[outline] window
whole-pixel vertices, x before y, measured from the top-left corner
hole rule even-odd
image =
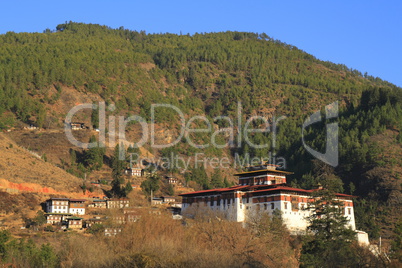
[[[271,209],[273,210],[275,208],[275,204],[273,203],[271,203]]]
[[[264,204],[264,210],[267,210],[268,205],[266,204]]]
[[[287,202],[285,202],[284,205],[284,209],[287,209]]]
[[[348,214],[351,215],[351,208],[348,208]]]

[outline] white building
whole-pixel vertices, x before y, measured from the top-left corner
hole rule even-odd
[[[113,198],[106,200],[107,202],[107,208],[109,209],[113,209],[128,208],[130,205],[130,200],[127,198]]]
[[[51,198],[46,201],[46,211],[48,214],[52,214],[56,213],[61,214],[85,215],[85,204],[86,200],[84,199],[78,199],[58,198]]]
[[[273,166],[265,165],[255,167],[252,167],[246,172],[235,174],[235,176],[239,176],[239,185],[227,188],[199,191],[181,194],[183,198],[182,205],[182,214],[191,213],[190,208],[200,206],[208,207],[215,211],[223,212],[227,219],[234,221],[241,222],[246,221],[248,216],[263,213],[267,213],[271,216],[276,209],[281,212],[283,220],[289,230],[293,233],[304,233],[308,224],[307,218],[312,211],[303,209],[312,201],[312,193],[318,189],[307,190],[290,187],[286,185],[286,175],[293,173],[289,172],[278,170]],[[352,196],[344,194],[336,194],[337,199],[342,202],[344,207],[343,211],[344,215],[348,218],[350,227],[355,231],[355,222]]]
[[[106,227],[104,230],[104,235],[107,236],[116,236],[116,235],[121,233],[122,232],[122,228],[118,227]]]
[[[46,212],[49,213],[69,213],[69,199],[65,198],[51,198],[46,201]]]
[[[142,169],[140,168],[128,168],[125,170],[125,174],[130,176],[141,177],[142,175]]]
[[[69,199],[69,213],[73,214],[74,215],[85,215],[85,204],[86,200],[84,199]]]
[[[61,224],[64,220],[65,222],[66,218],[72,216],[71,214],[67,214],[53,213],[48,213],[44,216],[46,216],[46,223],[49,224]]]

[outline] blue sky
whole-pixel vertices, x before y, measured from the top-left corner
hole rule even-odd
[[[56,25],[70,20],[78,22],[96,23],[116,28],[123,26],[127,29],[144,30],[149,33],[169,32],[174,33],[214,32],[230,30],[265,33],[274,38],[296,46],[320,59],[344,64],[352,68],[381,78],[402,87],[402,74],[401,70],[402,60],[402,1],[393,0],[385,1],[355,0],[321,1],[289,1],[285,0],[243,1],[210,0],[198,1],[125,1],[119,0],[113,1],[93,0],[81,1],[22,1],[3,1],[0,13],[0,35],[8,31],[21,32],[42,32],[45,28],[55,29]]]

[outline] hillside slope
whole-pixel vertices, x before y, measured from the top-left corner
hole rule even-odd
[[[186,122],[194,116],[205,116],[214,131],[221,130],[231,124],[218,116],[240,119],[243,123],[233,129],[240,129],[251,116],[257,115],[270,119],[286,116],[280,123],[276,133],[252,133],[249,137],[253,144],[270,144],[266,149],[247,145],[244,137],[231,136],[223,131],[214,136],[224,148],[210,146],[204,149],[192,145],[185,139],[167,149],[153,148],[149,140],[140,150],[158,158],[173,155],[190,160],[188,169],[167,168],[162,171],[185,179],[197,189],[206,189],[222,185],[224,177],[229,178],[236,167],[216,172],[213,168],[195,168],[194,155],[201,153],[210,158],[227,158],[232,161],[238,156],[261,159],[273,153],[286,159],[286,169],[296,173],[289,181],[296,187],[311,188],[322,182],[340,192],[359,195],[356,211],[358,228],[368,231],[372,237],[393,237],[392,228],[401,218],[394,208],[402,205],[401,192],[400,159],[402,138],[402,96],[401,89],[387,82],[341,65],[322,61],[292,46],[271,38],[265,34],[237,32],[207,33],[190,35],[152,34],[97,25],[70,22],[58,25],[55,31],[43,33],[8,33],[0,37],[0,129],[11,129],[19,124],[34,124],[40,128],[46,128],[46,133],[9,135],[17,143],[38,150],[54,163],[70,162],[70,150],[82,150],[69,145],[62,135],[61,129],[67,112],[78,104],[105,101],[107,105],[106,117],[140,115],[146,123],[151,124],[151,105],[156,103],[173,105],[183,112]],[[7,156],[0,161],[7,181],[35,183],[42,178],[41,185],[59,190],[75,190],[81,181],[64,173],[57,173],[59,169],[28,156],[4,136],[2,149]],[[333,167],[319,163],[306,150],[301,137],[302,124],[307,117],[336,100],[339,104],[339,116],[306,129],[305,143],[319,152],[325,152],[325,124],[336,121],[339,125],[339,166]],[[156,130],[155,136],[158,142],[170,142],[180,133],[180,118],[173,110],[162,109],[155,114]],[[89,126],[98,125],[97,111],[87,111],[77,114],[76,120]],[[132,140],[137,142],[143,134],[139,122],[128,125],[125,134]],[[198,144],[206,144],[211,141],[212,133],[190,133],[191,140]],[[81,174],[92,168],[77,158],[75,166],[81,165]],[[195,119],[190,127],[205,128],[205,121]],[[252,127],[263,128],[265,124],[255,121]],[[19,157],[23,160],[24,171],[18,167]],[[240,117],[237,113],[239,101],[242,108]],[[51,140],[54,147],[45,144]],[[113,148],[108,148],[108,158]],[[47,165],[36,169],[39,164]]]
[[[0,188],[11,191],[15,190],[48,193],[62,193],[77,192],[79,191],[79,187],[82,183],[82,180],[49,163],[45,162],[41,157],[35,153],[30,151],[25,148],[21,147],[2,133],[0,133]]]

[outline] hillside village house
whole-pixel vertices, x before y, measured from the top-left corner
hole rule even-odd
[[[107,207],[106,202],[107,202],[106,200],[98,199],[94,199],[91,204],[88,205],[88,207],[99,208],[105,208]]]
[[[142,169],[140,168],[128,168],[125,170],[125,174],[130,176],[141,177],[142,175]]]
[[[51,198],[47,200],[46,201],[46,211],[48,214],[59,213],[66,214],[70,214],[85,215],[85,204],[86,200],[84,199],[79,199],[57,198]]]
[[[46,212],[49,213],[62,213],[66,214],[69,213],[69,199],[65,198],[51,198],[46,201]]]
[[[102,223],[106,220],[105,219],[98,216],[97,217],[91,218],[86,220],[84,226],[86,227],[84,228],[89,228],[95,224],[104,224]]]
[[[284,223],[292,233],[304,233],[308,224],[306,217],[310,215],[311,211],[304,209],[312,198],[312,193],[317,190],[307,190],[290,187],[286,185],[286,176],[293,173],[275,169],[277,167],[270,165],[260,165],[262,166],[251,167],[245,172],[239,173],[234,175],[239,177],[239,185],[226,188],[199,191],[181,194],[182,198],[182,214],[191,213],[190,208],[200,206],[208,207],[215,211],[223,212],[227,219],[239,222],[243,222],[247,220],[247,216],[260,213],[267,213],[271,216],[276,209],[281,212]],[[344,204],[343,214],[347,217],[349,226],[355,231],[355,220],[352,196],[344,194],[336,194],[336,198]]]
[[[67,228],[72,229],[81,229],[83,227],[82,222],[83,224],[82,219],[84,218],[76,217],[69,217],[65,220],[67,220]]]
[[[85,215],[85,204],[86,200],[84,199],[69,199],[69,213],[79,215]]]
[[[46,219],[46,223],[49,224],[60,224],[68,218],[66,217],[69,217],[73,215],[68,213],[67,214],[61,213],[46,213],[45,215]]]
[[[131,223],[136,222],[141,218],[141,214],[136,210],[124,210],[124,214],[126,218],[126,222]]]
[[[174,177],[170,176],[165,176],[166,182],[169,184],[176,184],[178,183],[178,179]]]
[[[122,225],[124,224],[137,222],[141,217],[141,214],[136,210],[131,210],[133,209],[128,210],[124,209],[123,212],[124,213],[119,213],[106,218],[109,219],[113,224],[114,225]]]
[[[176,202],[176,198],[171,196],[163,196],[161,197],[163,202],[164,203],[168,203],[166,204],[170,203],[174,203]]]
[[[78,122],[71,122],[69,125],[69,127],[73,130],[79,130],[84,129],[86,128],[84,123]]]
[[[128,208],[130,203],[128,198],[112,198],[107,200],[107,208],[109,209],[113,209],[113,208],[117,209],[122,208]]]
[[[115,236],[120,233],[121,233],[122,229],[121,227],[106,227],[104,230],[104,235],[107,236]]]
[[[108,217],[113,223],[114,224],[121,225],[126,223],[126,219],[125,215],[120,214],[118,215],[114,215],[109,218],[110,217]]]
[[[158,197],[154,197],[153,199],[152,197],[151,204],[152,205],[161,205],[163,203],[163,199]]]

